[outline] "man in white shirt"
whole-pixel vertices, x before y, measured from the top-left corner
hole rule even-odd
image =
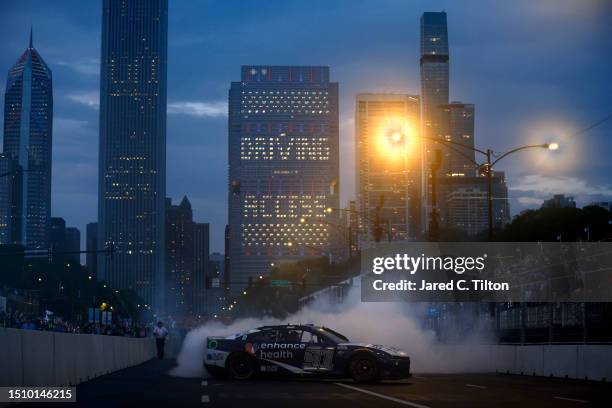
[[[168,331],[161,321],[159,321],[153,332],[154,337],[156,338],[157,354],[158,359],[164,359],[164,352],[165,340],[168,335]]]

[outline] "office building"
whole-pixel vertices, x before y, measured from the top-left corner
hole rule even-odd
[[[194,277],[192,297],[193,301],[193,311],[194,315],[203,316],[211,316],[211,311],[208,305],[210,289],[206,285],[207,279],[215,275],[210,273],[211,264],[210,263],[210,227],[208,223],[194,223],[194,265],[193,270]]]
[[[67,227],[65,219],[60,217],[52,217],[50,221],[50,229],[49,236],[50,246],[52,250],[52,259],[55,261],[76,266],[80,264],[80,231],[74,227]]]
[[[31,248],[49,248],[49,226],[51,215],[51,177],[53,105],[52,72],[33,45],[32,32],[30,32],[30,41],[28,47],[9,71],[6,86],[4,104],[4,132],[3,153],[15,162],[13,170],[19,170],[18,175],[14,181],[19,185],[14,191],[20,194],[11,196],[12,220],[10,241]],[[4,164],[5,168],[10,165]]]
[[[173,205],[170,198],[166,198],[166,291],[166,312],[171,315],[189,316],[193,314],[192,293],[194,289],[194,226],[192,208],[188,199],[185,195],[179,205]]]
[[[477,235],[488,229],[488,178],[480,176],[456,176],[454,177],[441,177],[438,182],[438,190],[440,214],[440,225],[444,228],[458,230],[468,235]],[[504,172],[494,172],[492,176],[492,197],[493,227],[501,230],[510,220],[508,193]]]
[[[563,195],[565,194],[555,194],[552,198],[545,200],[540,208],[576,208],[576,203],[574,197],[568,196]]]
[[[75,227],[67,227],[65,232],[66,246],[68,254],[68,258],[71,264],[76,265],[81,265],[80,256],[80,247],[81,239],[80,230]]]
[[[0,245],[16,244],[18,241],[18,237],[14,228],[19,225],[15,218],[18,214],[17,209],[18,200],[16,198],[20,197],[19,187],[20,187],[19,179],[20,175],[17,164],[10,156],[0,153]]]
[[[132,289],[158,312],[162,312],[165,278],[164,221],[166,162],[166,94],[168,27],[168,0],[135,0],[131,1],[103,0],[100,94],[100,143],[99,166],[98,241],[99,249],[114,248],[113,256],[98,257],[98,277],[118,289]]]
[[[338,209],[339,152],[338,115],[338,84],[330,81],[328,66],[242,66],[240,82],[232,82],[229,97],[229,217],[231,281],[246,281],[251,277],[268,274],[274,260],[293,260],[325,256],[334,259],[340,244],[337,231],[338,211],[327,212],[326,208]],[[235,293],[240,292],[244,286],[232,285],[231,290]]]
[[[447,156],[448,164],[448,171],[450,176],[475,176],[477,172],[476,160],[474,148],[474,128],[475,130],[474,117],[475,109],[473,104],[467,104],[460,102],[453,102],[442,107],[447,116],[449,133],[446,139],[455,143],[449,148],[451,154]]]
[[[419,96],[396,94],[369,94],[357,94],[355,119],[356,177],[358,212],[361,216],[362,238],[401,240],[416,238],[420,233],[420,210],[421,144],[418,138],[420,129],[419,108]],[[374,237],[376,219],[380,220],[386,237]]]
[[[426,139],[424,143],[426,147],[424,169],[429,170],[429,164],[434,160],[433,153],[434,146],[442,151],[442,163],[441,174],[450,174],[450,157],[451,151],[446,145],[436,144],[430,139],[439,139],[444,140],[449,133],[447,116],[445,111],[442,107],[449,104],[449,49],[447,25],[447,17],[445,12],[424,12],[421,18],[420,25],[421,38],[420,43],[421,104],[421,132]],[[424,182],[425,192],[429,189],[427,182]]]
[[[185,317],[203,316],[206,312],[206,280],[209,267],[209,223],[194,223],[192,207],[186,195],[178,205],[173,205],[170,198],[166,198],[166,291],[166,312],[174,316]]]

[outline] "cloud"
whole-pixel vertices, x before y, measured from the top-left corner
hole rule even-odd
[[[517,198],[517,201],[521,204],[525,206],[539,206],[543,203],[543,199],[532,197],[526,196],[522,196]]]
[[[80,130],[88,126],[89,122],[85,120],[61,117],[57,117],[53,119],[54,133],[61,132],[73,132],[76,130]]]
[[[180,101],[168,103],[167,110],[168,114],[181,114],[200,117],[226,117],[228,113],[228,104],[224,101],[214,101],[210,102],[202,101]]]
[[[85,92],[80,92],[70,93],[65,96],[72,101],[86,106],[93,109],[99,109],[99,91],[87,91]]]
[[[94,58],[86,58],[73,61],[69,62],[63,61],[55,61],[54,64],[71,69],[79,73],[87,75],[100,75],[100,63],[98,59]]]
[[[539,175],[528,175],[509,186],[510,190],[521,192],[525,194],[517,198],[519,203],[527,206],[540,205],[544,199],[550,198],[553,194],[565,194],[573,197],[582,204],[586,204],[595,199],[606,197],[612,197],[612,187],[607,185],[599,185],[589,184],[586,180],[576,177],[570,177],[554,176],[550,177]]]

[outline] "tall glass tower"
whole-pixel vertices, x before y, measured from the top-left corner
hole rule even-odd
[[[4,119],[4,155],[15,163],[17,189],[18,193],[11,196],[12,220],[10,242],[20,244],[30,248],[49,248],[49,228],[51,209],[51,175],[53,106],[52,73],[33,45],[31,31],[29,45],[9,72],[6,85]]]
[[[421,18],[421,37],[420,52],[422,115],[425,136],[429,137],[442,138],[446,132],[445,124],[446,120],[440,107],[449,103],[449,54],[446,12],[424,12]]]
[[[229,220],[231,281],[246,282],[268,273],[278,262],[324,256],[334,257],[336,253],[338,228],[337,211],[327,212],[326,208],[338,208],[339,152],[338,107],[338,84],[329,80],[329,68],[320,66],[242,66],[241,81],[232,83],[229,96]],[[242,289],[234,284],[231,288],[234,293]]]
[[[444,145],[434,143],[430,139],[444,139],[449,132],[448,127],[449,123],[447,115],[442,107],[449,103],[449,53],[447,23],[447,17],[445,12],[425,12],[421,17],[420,26],[421,30],[420,47],[421,97],[421,134],[426,138],[424,142],[422,192],[423,212],[422,210],[423,227],[427,225],[432,210],[431,199],[431,165],[437,160],[435,149],[440,151],[441,165],[436,176],[450,174],[450,158],[451,150]]]
[[[166,120],[167,30],[168,8],[167,0],[103,0],[101,61],[98,243],[101,247],[114,248],[113,256],[98,256],[98,276],[118,289],[133,289],[160,312],[163,308],[165,256],[164,246],[165,238]]]
[[[421,152],[414,138],[419,131],[419,97],[414,95],[379,93],[364,93],[356,96],[355,127],[355,153],[357,197],[359,212],[366,214],[371,221],[378,216],[387,223],[389,239],[394,240],[416,239],[420,234],[420,180]],[[359,241],[362,246],[372,239],[372,222],[361,222]]]

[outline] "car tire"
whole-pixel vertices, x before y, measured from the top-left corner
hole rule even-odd
[[[253,357],[245,353],[237,353],[230,356],[227,362],[227,371],[228,375],[231,379],[240,380],[247,380],[252,378],[255,374],[256,369],[255,364]]]
[[[355,382],[364,383],[368,383],[375,382],[380,380],[378,362],[373,356],[365,353],[360,353],[351,358],[349,365],[349,375]]]

